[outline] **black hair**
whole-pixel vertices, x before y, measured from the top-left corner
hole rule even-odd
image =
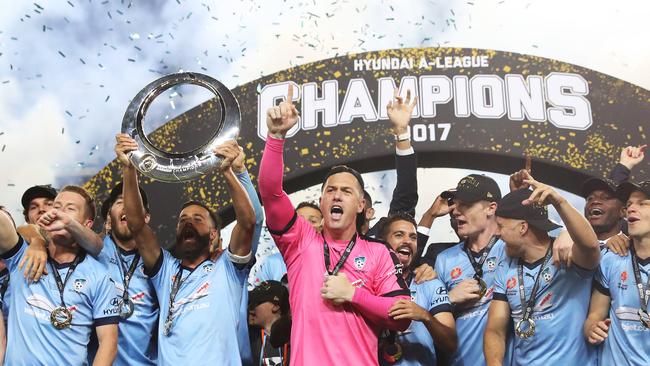
[[[386,241],[389,234],[389,231],[391,224],[397,221],[405,221],[411,224],[417,229],[417,224],[413,217],[409,214],[405,212],[398,212],[393,214],[392,214],[384,219],[381,223],[380,227],[378,229],[378,233],[377,237],[382,240]]]
[[[215,214],[207,205],[199,201],[198,201],[191,200],[186,202],[182,205],[181,210],[189,206],[198,206],[203,208],[208,212],[209,216],[213,222],[214,227],[218,230],[221,230],[222,226],[222,221],[219,215]]]
[[[311,201],[304,201],[300,203],[297,205],[296,210],[306,207],[312,208],[321,212],[320,207],[315,203]]]

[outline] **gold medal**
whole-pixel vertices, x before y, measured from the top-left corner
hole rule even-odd
[[[480,298],[483,298],[485,295],[487,291],[487,285],[485,281],[482,278],[478,277],[475,279],[478,281],[479,287],[479,294]]]
[[[65,329],[71,326],[72,316],[73,318],[72,312],[65,307],[61,306],[56,308],[51,312],[50,316],[50,320],[52,324],[56,329],[60,330]]]
[[[646,328],[650,328],[650,316],[647,311],[645,311],[642,309],[638,309],[638,313],[639,315],[640,321]]]

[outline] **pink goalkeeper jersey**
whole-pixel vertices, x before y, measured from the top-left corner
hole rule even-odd
[[[293,321],[291,337],[291,363],[297,365],[378,365],[378,336],[380,329],[377,325],[372,323],[350,304],[336,306],[321,297],[320,293],[326,272],[324,257],[323,236],[315,231],[309,223],[295,214],[292,222],[285,233],[272,232],[275,241],[280,250],[287,265],[291,308]],[[394,296],[396,301],[401,298],[409,299],[409,292],[398,282],[394,258],[384,244],[357,237],[356,244],[339,273],[344,273],[352,284],[359,288],[364,288],[370,293],[377,296]],[[330,271],[334,268],[349,242],[339,242],[327,240],[330,251]]]

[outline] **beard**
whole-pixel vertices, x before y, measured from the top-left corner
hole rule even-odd
[[[210,240],[210,234],[200,235],[196,228],[190,224],[186,224],[177,232],[175,245],[170,249],[170,253],[176,258],[181,259],[194,259],[207,252],[209,252]]]

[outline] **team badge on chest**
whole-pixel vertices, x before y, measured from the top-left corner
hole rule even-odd
[[[77,292],[79,292],[85,287],[86,281],[85,279],[76,279],[74,282],[74,290]]]
[[[364,256],[360,256],[355,258],[354,259],[355,266],[357,270],[362,270],[365,265],[366,261],[366,257]]]

